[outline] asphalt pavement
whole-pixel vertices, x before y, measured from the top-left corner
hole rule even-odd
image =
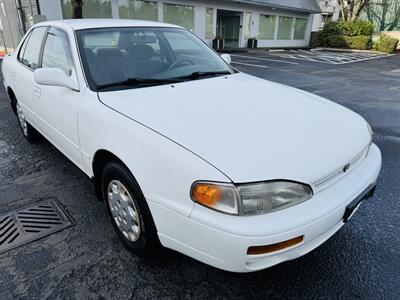
[[[257,53],[244,53],[233,57],[233,65],[240,70],[257,76],[299,88],[330,99],[358,112],[370,122],[375,133],[374,140],[383,152],[383,166],[375,196],[364,203],[351,220],[334,236],[318,248],[305,256],[256,273],[240,274],[225,272],[206,265],[173,251],[166,250],[154,259],[136,257],[125,249],[118,240],[107,217],[104,204],[96,200],[90,180],[48,142],[32,145],[25,141],[10,107],[4,88],[0,92],[0,213],[16,209],[44,199],[56,198],[75,221],[75,225],[44,238],[0,254],[0,299],[153,299],[166,298],[215,299],[219,298],[240,299],[294,298],[299,299],[322,298],[345,299],[400,299],[400,56],[387,57],[336,65],[261,52]]]

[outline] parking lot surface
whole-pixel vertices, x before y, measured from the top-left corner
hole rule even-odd
[[[74,220],[75,225],[46,237],[0,254],[0,299],[108,299],[209,298],[249,299],[282,298],[309,299],[314,298],[400,299],[400,204],[400,56],[394,56],[354,62],[345,64],[331,64],[266,53],[244,53],[233,56],[233,65],[240,70],[253,75],[299,88],[328,98],[358,112],[370,122],[375,133],[374,139],[382,151],[383,165],[375,196],[363,204],[354,217],[335,235],[320,247],[305,256],[256,273],[238,274],[221,271],[203,264],[176,252],[166,250],[154,259],[134,257],[119,242],[108,220],[104,204],[96,200],[91,182],[83,173],[47,142],[31,145],[24,140],[3,88],[0,93],[0,214],[48,199],[56,199]],[[267,94],[253,96],[269,98]]]

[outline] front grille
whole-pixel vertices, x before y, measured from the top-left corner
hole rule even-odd
[[[351,170],[353,169],[360,163],[364,160],[368,152],[370,145],[368,145],[364,150],[357,155],[349,162],[348,163],[350,164],[350,168],[344,172],[343,169],[344,166],[336,170],[318,181],[313,184],[313,188],[314,192],[316,192],[324,189],[332,184],[344,176]]]
[[[44,200],[28,207],[0,215],[0,253],[7,251],[14,248],[41,238],[57,232],[73,225],[74,223],[72,219],[55,199],[51,199],[49,200]]]

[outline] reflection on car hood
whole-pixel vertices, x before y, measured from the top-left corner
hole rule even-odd
[[[275,179],[288,179],[312,184],[346,164],[364,149],[369,142],[369,133],[365,122],[360,116],[337,104],[314,95],[286,86],[240,73],[232,75],[192,81],[169,85],[99,93],[100,100],[108,106],[164,135],[200,156],[222,171],[235,182],[248,182]]]

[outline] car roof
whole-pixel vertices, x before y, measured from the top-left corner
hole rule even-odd
[[[64,20],[50,21],[38,23],[35,27],[40,26],[53,26],[65,28],[70,28],[73,30],[77,30],[97,28],[102,28],[125,27],[166,27],[183,28],[176,25],[158,22],[150,21],[138,20],[116,19],[66,19]]]

